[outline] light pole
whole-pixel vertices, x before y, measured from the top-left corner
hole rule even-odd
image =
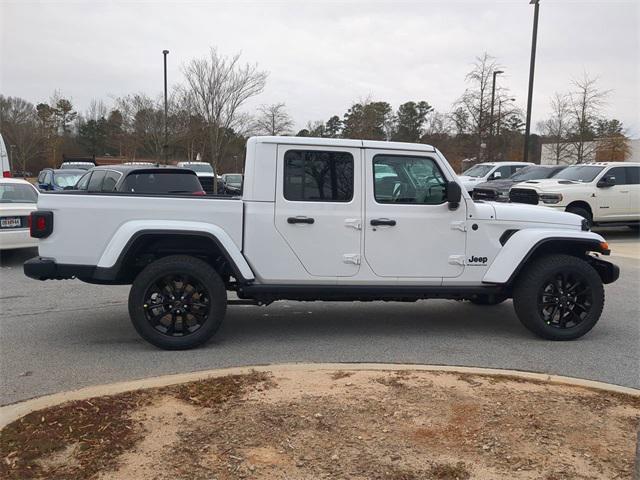
[[[168,122],[167,118],[168,114],[168,108],[167,85],[167,56],[169,52],[168,50],[163,50],[164,64],[164,144],[163,148],[164,152],[164,161],[165,165],[168,164]]]
[[[534,14],[530,65],[528,93],[527,107],[523,159],[526,163],[528,161],[530,132],[533,89],[536,49],[539,11],[539,0],[530,0],[529,3],[534,5]]]
[[[505,72],[501,70],[497,70],[493,72],[492,93],[491,101],[490,116],[490,137],[494,136],[493,135],[493,122],[494,112],[495,92],[496,76]]]

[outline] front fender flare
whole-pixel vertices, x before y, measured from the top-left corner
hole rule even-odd
[[[131,243],[142,235],[149,233],[174,233],[192,235],[203,235],[212,239],[226,255],[228,260],[244,281],[254,280],[254,275],[240,249],[224,229],[214,224],[186,221],[133,220],[123,224],[112,237],[99,260],[97,267],[106,270],[117,269],[117,264],[124,256]]]
[[[525,229],[517,232],[512,235],[500,251],[483,277],[483,283],[504,284],[510,283],[521,269],[538,249],[551,242],[559,243],[568,247],[577,246],[581,249],[608,254],[600,245],[605,242],[603,237],[593,232],[585,231],[542,229]]]

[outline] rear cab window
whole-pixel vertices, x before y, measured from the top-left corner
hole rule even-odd
[[[189,171],[185,170],[184,172],[170,171],[169,172],[159,169],[152,171],[135,171],[131,173],[126,177],[120,190],[121,192],[151,194],[190,194],[199,193],[203,191],[202,187],[196,175]]]

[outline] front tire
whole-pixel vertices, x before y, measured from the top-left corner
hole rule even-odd
[[[572,213],[580,216],[587,220],[587,225],[590,229],[593,225],[593,216],[589,210],[585,208],[578,206],[571,206],[566,209],[567,213]]]
[[[514,306],[517,316],[525,327],[540,337],[550,340],[572,340],[583,336],[593,328],[600,318],[604,304],[604,290],[601,278],[592,266],[582,259],[568,255],[554,254],[538,258],[520,274],[514,289]]]
[[[208,341],[217,331],[225,315],[227,301],[225,285],[216,271],[204,261],[193,257],[181,255],[173,255],[158,260],[150,264],[136,277],[131,288],[128,303],[131,320],[136,331],[147,341],[157,347],[169,350],[178,350],[194,348]]]

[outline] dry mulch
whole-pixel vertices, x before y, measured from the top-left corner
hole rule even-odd
[[[120,479],[124,480],[297,479],[338,478],[391,480],[544,479],[632,479],[634,464],[635,441],[640,421],[640,398],[573,387],[528,381],[517,378],[420,371],[335,371],[276,368],[270,373],[259,372],[215,378],[179,385],[78,401],[31,413],[0,431],[0,479]]]

